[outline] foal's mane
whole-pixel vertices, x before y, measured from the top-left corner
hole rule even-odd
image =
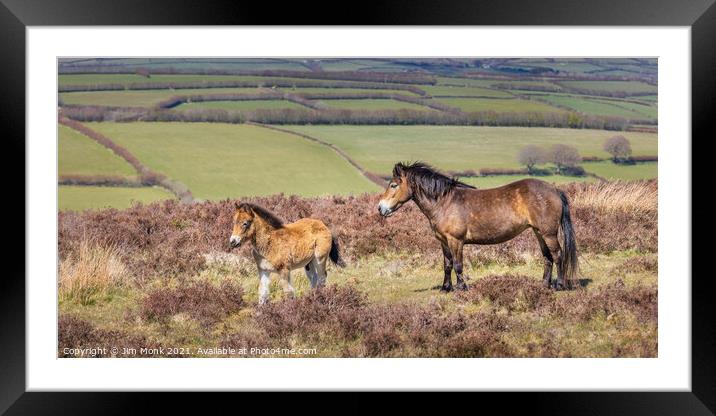
[[[411,164],[398,163],[394,166],[393,173],[394,177],[406,176],[414,192],[421,196],[427,197],[431,199],[437,199],[445,196],[449,194],[456,188],[470,188],[475,189],[475,187],[460,181],[455,177],[450,177],[440,172],[426,163],[420,162],[415,162]]]
[[[282,220],[274,214],[268,210],[260,206],[254,204],[248,203],[243,203],[239,205],[239,209],[243,209],[247,211],[250,211],[261,218],[265,221],[271,226],[275,228],[281,228],[285,225]]]

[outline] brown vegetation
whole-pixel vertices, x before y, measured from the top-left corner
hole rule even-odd
[[[113,209],[83,213],[63,212],[59,214],[59,251],[61,259],[78,252],[82,240],[91,238],[99,244],[118,246],[123,261],[139,281],[156,276],[178,276],[196,273],[204,267],[204,254],[217,251],[227,251],[233,210],[233,200],[184,205],[172,200],[121,210]],[[352,260],[368,255],[394,252],[409,249],[431,265],[441,262],[440,248],[421,213],[413,204],[406,205],[399,214],[383,220],[376,212],[377,195],[313,198],[276,196],[241,199],[268,208],[287,222],[306,217],[318,218],[325,222],[338,238],[346,258]],[[580,251],[602,253],[629,249],[655,252],[657,248],[657,186],[655,181],[640,182],[582,183],[563,186],[571,201],[573,219]],[[532,236],[526,233],[505,244],[481,247],[466,257],[470,262],[523,262],[525,254],[538,256],[539,252]]]
[[[58,357],[83,357],[94,358],[113,357],[118,355],[112,353],[111,347],[116,347],[120,352],[124,347],[137,349],[134,353],[120,355],[124,357],[148,357],[157,356],[153,352],[141,353],[139,348],[143,347],[150,348],[158,348],[160,344],[148,340],[141,336],[131,335],[121,331],[113,331],[97,328],[89,322],[75,316],[60,314],[58,322]],[[72,354],[71,349],[89,349],[82,353]]]
[[[414,85],[383,83],[339,81],[341,82],[300,80],[288,80],[277,78],[260,81],[212,81],[190,82],[150,82],[123,84],[95,84],[61,85],[58,89],[60,93],[67,92],[103,91],[122,90],[149,90],[170,89],[174,90],[189,89],[224,88],[253,88],[272,87],[290,89],[295,93],[300,93],[300,88],[309,88],[313,87],[334,88],[338,94],[343,89],[398,90],[411,92],[423,97],[428,94],[422,89]]]
[[[62,113],[65,117],[79,121],[167,121],[200,122],[243,123],[250,121],[267,124],[344,124],[367,125],[457,125],[544,127],[614,130],[625,130],[629,125],[629,121],[621,117],[611,117],[591,116],[574,112],[554,113],[495,112],[491,111],[464,113],[445,108],[440,111],[429,111],[402,109],[398,110],[376,110],[320,109],[260,109],[253,111],[234,111],[219,109],[193,109],[189,110],[173,109],[152,109],[72,105],[62,107]],[[440,105],[431,102],[431,106]]]
[[[63,174],[58,177],[58,185],[71,185],[94,186],[108,186],[131,187],[141,187],[146,186],[141,181],[136,178],[127,177],[115,175],[87,175]]]
[[[407,72],[339,71],[328,71],[324,72],[280,70],[244,70],[162,67],[149,69],[149,74],[185,74],[208,75],[226,75],[300,78],[327,80],[340,80],[370,82],[408,84],[436,84],[433,76],[425,73]],[[123,66],[105,66],[101,65],[95,66],[88,65],[74,66],[66,63],[59,68],[59,74],[96,74],[100,73],[119,74],[132,74],[135,72]]]
[[[180,313],[185,313],[198,321],[203,325],[208,327],[230,314],[239,311],[244,305],[242,297],[243,292],[240,286],[229,281],[223,281],[219,288],[206,281],[194,282],[170,289],[156,289],[152,291],[142,300],[140,308],[140,315],[142,319],[154,320],[165,322],[169,318]]]

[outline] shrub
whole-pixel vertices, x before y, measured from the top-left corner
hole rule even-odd
[[[529,173],[528,170],[524,169],[497,168],[496,168],[483,168],[479,170],[481,176],[505,175],[520,175]]]
[[[487,300],[500,307],[504,307],[511,311],[514,310],[532,310],[546,307],[552,301],[553,295],[552,290],[544,287],[542,281],[534,278],[520,275],[509,275],[503,276],[491,275],[479,279],[472,283],[468,291],[457,294],[460,298],[473,302]]]
[[[181,313],[185,313],[200,322],[203,326],[207,327],[219,321],[230,314],[239,311],[243,306],[243,291],[237,284],[225,281],[218,287],[206,281],[188,283],[177,288],[165,289],[157,289],[150,292],[141,302],[140,315],[143,319],[154,320],[165,322],[169,317]]]
[[[586,172],[584,168],[580,166],[567,166],[562,169],[562,175],[569,176],[585,176]]]
[[[631,160],[635,162],[657,162],[658,160],[658,156],[631,156],[630,159]]]
[[[150,357],[157,355],[151,351],[142,355],[140,348],[145,347],[151,349],[161,347],[158,343],[148,340],[142,336],[126,334],[124,331],[106,330],[94,327],[91,323],[72,315],[60,314],[58,321],[58,357],[85,357],[98,358],[115,356],[112,352],[112,347],[116,347],[120,352],[125,348],[135,348],[135,352],[127,354],[115,355],[121,357]],[[72,354],[68,349],[81,349],[88,349],[81,354]]]
[[[656,286],[639,286],[632,288],[628,288],[620,281],[590,291],[579,289],[565,296],[557,297],[552,306],[551,313],[555,315],[576,321],[586,321],[593,318],[601,312],[606,317],[615,314],[629,313],[642,322],[656,322],[658,313],[658,292]]]
[[[321,340],[333,343],[349,343],[353,349],[345,352],[348,356],[420,356],[429,357],[452,356],[498,356],[507,355],[508,349],[500,339],[502,334],[507,328],[507,318],[496,316],[492,314],[468,316],[460,312],[445,313],[433,308],[407,303],[387,305],[374,305],[365,303],[365,295],[350,286],[344,287],[330,286],[313,291],[301,298],[284,300],[262,306],[256,313],[255,320],[262,332],[249,337],[244,334],[238,334],[229,342],[233,345],[244,345],[267,339],[298,340],[315,343]],[[356,346],[354,340],[360,340]]]

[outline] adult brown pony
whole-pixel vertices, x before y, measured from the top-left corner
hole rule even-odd
[[[463,278],[463,244],[494,244],[506,242],[530,227],[534,232],[544,257],[544,286],[550,287],[554,262],[558,267],[558,276],[554,287],[559,290],[570,287],[577,270],[577,253],[575,237],[570,215],[568,199],[564,193],[551,184],[535,179],[520,180],[498,188],[481,190],[440,173],[426,164],[418,162],[410,165],[399,163],[394,166],[393,176],[378,205],[378,211],[385,217],[390,216],[406,202],[413,200],[429,221],[434,234],[441,244],[444,257],[444,280],[441,290],[452,291],[451,273],[454,268],[457,277],[456,288],[462,290],[468,289]],[[561,246],[558,238],[558,232],[561,228],[564,242]]]
[[[233,227],[230,243],[234,249],[246,241],[252,242],[252,251],[259,273],[259,304],[264,304],[269,296],[270,273],[277,273],[281,278],[284,293],[290,296],[294,296],[294,289],[291,283],[290,270],[304,267],[312,289],[323,286],[327,277],[326,266],[328,257],[337,265],[343,268],[344,264],[340,257],[338,245],[331,232],[325,224],[317,219],[305,218],[289,224],[285,224],[271,212],[257,205],[246,203],[236,203],[233,219]]]

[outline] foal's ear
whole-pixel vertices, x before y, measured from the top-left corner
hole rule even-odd
[[[236,210],[240,209],[242,204],[241,204],[237,201],[234,202],[235,209],[238,209]]]

